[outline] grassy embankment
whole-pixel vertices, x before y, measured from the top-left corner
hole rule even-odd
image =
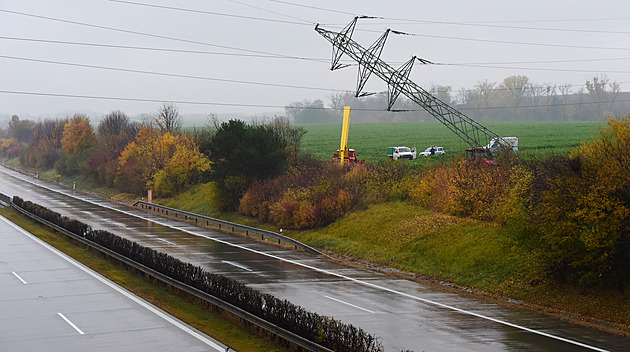
[[[132,273],[102,257],[73,242],[66,237],[34,222],[10,208],[1,208],[0,214],[4,216],[36,236],[80,262],[140,297],[190,325],[236,350],[253,352],[258,351],[272,351],[279,352],[288,350],[279,347],[267,340],[252,335],[245,329],[230,323],[199,305],[194,304],[137,275]]]
[[[546,280],[540,271],[541,266],[530,253],[517,246],[507,234],[509,230],[496,224],[435,213],[404,202],[391,202],[371,206],[367,209],[358,210],[323,228],[305,231],[283,231],[286,235],[310,245],[327,251],[333,255],[387,272],[397,269],[394,274],[449,289],[455,289],[466,294],[480,295],[499,302],[536,310],[574,321],[616,331],[630,336],[630,295],[608,290],[580,289]],[[208,204],[203,195],[212,188],[208,185],[199,185],[189,193],[161,202],[169,206],[193,211],[203,206],[198,203]],[[231,220],[257,226],[253,220],[230,214]],[[212,210],[205,215],[218,216]],[[271,228],[268,224],[261,227]]]

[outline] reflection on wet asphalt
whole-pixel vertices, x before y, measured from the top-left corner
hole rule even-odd
[[[202,267],[208,271],[233,278],[259,290],[290,301],[312,311],[339,319],[381,337],[386,350],[445,351],[461,350],[472,351],[630,351],[630,338],[623,337],[573,324],[537,313],[494,304],[483,300],[446,292],[410,281],[394,278],[372,271],[342,265],[326,258],[280,248],[271,244],[252,240],[246,236],[204,228],[166,218],[137,209],[60,188],[0,167],[0,192],[11,196],[15,195],[50,208],[66,216],[88,223],[95,229],[103,229]]]

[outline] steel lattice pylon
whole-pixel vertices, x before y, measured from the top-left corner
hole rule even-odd
[[[426,64],[430,62],[414,56],[397,70],[380,59],[380,55],[388,35],[392,31],[388,29],[378,40],[367,49],[358,44],[351,38],[358,19],[363,17],[355,17],[341,32],[335,32],[324,29],[317,24],[315,30],[333,44],[333,53],[331,71],[348,66],[339,63],[341,57],[344,53],[359,64],[359,70],[356,96],[362,96],[361,91],[372,73],[388,83],[388,110],[391,109],[398,96],[402,93],[432,115],[468,144],[472,148],[483,148],[494,138],[501,138],[500,136],[449,105],[440,100],[409,79],[409,74],[416,60]]]

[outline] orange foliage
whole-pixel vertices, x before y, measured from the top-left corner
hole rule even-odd
[[[169,196],[199,181],[202,173],[210,169],[210,161],[198,151],[198,147],[188,138],[184,136],[176,136],[170,133],[159,134],[150,128],[144,127],[139,132],[134,142],[128,144],[121,154],[118,163],[116,183],[121,190],[134,193],[140,193],[147,187],[154,188],[156,196]]]
[[[90,126],[89,118],[80,115],[74,117],[68,122],[64,126],[61,144],[64,151],[69,154],[76,154],[91,148],[96,143],[96,136],[93,131],[91,124]]]
[[[325,226],[357,206],[370,204],[387,200],[407,198],[411,186],[410,171],[399,163],[387,162],[373,165],[346,165],[342,167],[337,164],[324,163],[295,171],[264,182],[255,182],[241,199],[239,212],[256,217],[264,221],[271,221],[284,228],[301,229]]]
[[[494,220],[500,207],[504,194],[508,189],[511,172],[511,164],[489,165],[481,161],[463,161],[455,165],[432,169],[420,178],[411,191],[411,197],[417,203],[445,213],[462,216],[469,216],[477,219]]]

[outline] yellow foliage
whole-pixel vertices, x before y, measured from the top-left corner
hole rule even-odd
[[[211,162],[199,151],[197,146],[188,138],[184,136],[177,136],[170,133],[159,134],[150,128],[145,127],[140,130],[135,141],[128,144],[121,154],[118,165],[117,176],[117,183],[126,182],[140,182],[143,186],[154,187],[156,196],[169,196],[198,181],[203,172],[210,170]],[[136,174],[128,172],[128,168],[137,168],[142,180],[128,179]]]
[[[1,139],[0,140],[0,152],[5,153],[10,149],[16,146],[17,146],[18,142],[15,138],[3,138]]]
[[[64,151],[70,154],[76,154],[92,147],[96,141],[96,137],[91,126],[88,118],[84,116],[76,116],[65,124],[61,141],[62,147]]]

